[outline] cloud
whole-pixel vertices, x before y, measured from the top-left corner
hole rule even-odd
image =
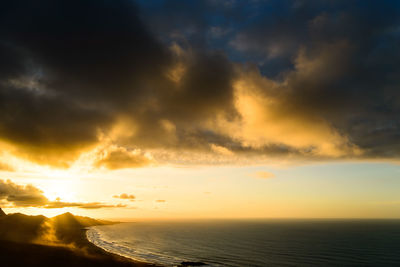
[[[362,7],[354,8],[348,3],[339,1],[327,6],[312,0],[295,8],[291,2],[270,1],[269,5],[276,7],[280,6],[281,11],[248,23],[237,36],[244,45],[252,49],[262,63],[260,69],[265,79],[275,82],[276,92],[271,91],[272,86],[264,86],[264,92],[282,115],[287,115],[295,123],[304,124],[304,129],[309,127],[306,119],[315,122],[315,118],[330,128],[331,134],[318,134],[316,140],[323,138],[334,147],[327,147],[322,143],[312,145],[332,154],[355,158],[379,158],[398,157],[398,144],[393,137],[399,133],[399,121],[393,116],[399,109],[398,95],[392,91],[394,84],[398,84],[398,79],[388,78],[399,71],[396,67],[399,55],[390,58],[383,48],[395,46],[399,42],[398,35],[399,19],[395,14],[399,9],[398,5],[394,5],[389,1],[383,1],[381,6],[369,1]],[[286,35],[286,49],[271,59],[271,55],[265,50],[281,42],[281,35]],[[316,121],[316,128],[321,130],[322,125]],[[306,130],[312,136],[313,129]],[[388,95],[396,101],[388,100]],[[288,128],[284,133],[291,133]],[[389,149],[389,143],[394,146]],[[297,132],[298,128],[292,129]]]
[[[130,194],[123,193],[123,194],[118,195],[114,195],[113,198],[126,199],[132,200],[131,201],[136,199],[136,197],[134,195]]]
[[[14,171],[14,168],[7,164],[0,162],[0,171],[7,171],[11,172]]]
[[[95,166],[99,167],[103,166],[111,170],[115,169],[130,168],[136,168],[141,167],[152,164],[152,159],[148,156],[143,153],[138,149],[134,150],[129,150],[123,147],[112,147],[105,151],[101,151],[104,153],[100,157],[95,163]]]
[[[254,173],[251,175],[257,178],[266,179],[274,178],[276,176],[272,173],[263,171],[259,171]]]
[[[222,146],[214,145],[216,144],[211,144],[211,150],[219,154],[225,155],[226,156],[230,156],[234,154],[233,152],[226,148]]]
[[[69,167],[84,153],[98,152],[92,166],[111,169],[132,168],[168,163],[213,164],[268,162],[273,159],[292,161],[301,160],[374,159],[390,160],[399,158],[400,112],[399,76],[399,6],[392,1],[368,2],[355,6],[345,1],[327,2],[263,1],[218,3],[218,1],[190,1],[178,5],[173,1],[145,4],[126,0],[105,1],[47,0],[36,3],[25,0],[18,0],[0,4],[0,148],[14,155],[42,164]]]
[[[165,203],[167,201],[165,200],[160,199],[155,201],[158,203]]]
[[[99,202],[62,202],[59,198],[55,201],[51,201],[44,196],[43,192],[39,189],[32,185],[19,185],[14,183],[10,180],[0,180],[0,200],[10,204],[15,207],[34,207],[50,209],[59,208],[73,207],[85,209],[115,208],[123,208],[128,206],[122,204],[112,205]]]
[[[121,204],[114,205],[106,204],[99,202],[90,202],[86,203],[72,202],[52,201],[47,204],[44,208],[49,209],[59,208],[74,207],[85,209],[91,209],[110,208],[123,208],[127,207],[127,205]]]
[[[26,185],[24,186],[13,183],[11,180],[3,181],[5,180],[0,180],[0,199],[9,202],[15,206],[22,207],[37,207],[46,205],[50,201],[43,195],[43,191],[31,185]]]
[[[139,20],[134,6],[130,1],[120,0],[102,4],[97,1],[61,1],[55,4],[51,1],[43,1],[39,4],[33,4],[28,1],[21,0],[11,3],[2,4],[0,36],[0,54],[6,56],[0,67],[1,139],[16,146],[20,154],[36,161],[48,163],[59,163],[54,158],[64,156],[68,161],[77,156],[79,151],[97,142],[99,130],[106,130],[112,124],[115,115],[121,112],[129,112],[129,107],[136,105],[134,99],[142,101],[147,97],[143,86],[162,79],[163,67],[168,61],[167,52],[146,30]],[[42,158],[34,155],[47,155]]]
[[[315,113],[311,113],[305,110],[292,108],[287,101],[287,96],[283,93],[292,89],[287,87],[286,82],[278,83],[262,76],[257,70],[251,68],[243,72],[241,77],[237,80],[235,87],[236,101],[235,105],[237,110],[240,115],[237,119],[229,120],[225,118],[221,118],[215,126],[220,129],[220,133],[231,137],[232,139],[240,142],[242,147],[249,147],[261,151],[263,147],[267,147],[275,144],[280,144],[283,149],[288,148],[299,157],[330,157],[355,156],[361,152],[359,148],[350,142],[347,137],[339,132],[326,120]],[[298,73],[297,72],[288,74],[289,77]],[[306,68],[312,68],[310,65]]]

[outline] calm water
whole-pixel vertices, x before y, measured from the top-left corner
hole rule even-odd
[[[340,220],[335,221],[317,220],[272,220],[270,221],[210,221],[188,222],[149,222],[127,223],[108,226],[100,226],[92,227],[88,232],[89,239],[95,244],[111,252],[139,260],[173,266],[183,261],[197,261],[204,262],[212,266],[400,266],[400,220],[362,220],[358,221]]]

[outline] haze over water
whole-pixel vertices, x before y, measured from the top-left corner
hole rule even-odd
[[[108,226],[96,226],[91,228],[87,234],[91,242],[111,252],[135,259],[144,260],[148,262],[159,263],[173,266],[183,261],[190,261],[203,262],[212,266],[342,266],[396,266],[400,261],[400,220],[247,220],[217,220],[219,221],[149,222],[126,223]]]

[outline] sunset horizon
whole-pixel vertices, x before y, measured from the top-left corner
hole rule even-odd
[[[51,265],[60,258],[70,259],[65,265],[130,266],[126,258],[136,261],[137,266],[156,264],[163,266],[265,266],[297,265],[306,266],[388,266],[400,262],[394,251],[399,248],[400,184],[400,2],[364,0],[97,0],[6,0],[0,6],[0,210],[0,249],[10,249],[11,256],[25,245],[32,258],[56,253],[46,264]],[[376,248],[378,255],[374,259],[370,248]],[[55,247],[70,247],[72,253]],[[314,252],[311,244],[319,244]]]

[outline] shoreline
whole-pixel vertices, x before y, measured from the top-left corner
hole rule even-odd
[[[46,266],[69,267],[73,266],[78,267],[94,266],[99,267],[105,266],[122,267],[161,267],[170,266],[170,264],[165,262],[149,259],[144,254],[144,258],[132,258],[130,254],[120,254],[118,250],[114,250],[113,246],[109,247],[107,242],[102,245],[104,240],[96,236],[96,229],[93,229],[93,236],[89,237],[88,232],[92,227],[97,226],[117,224],[122,223],[93,219],[88,217],[76,216],[70,213],[66,213],[50,218],[41,215],[33,216],[26,215],[19,213],[9,214],[0,214],[0,263],[10,266]],[[182,261],[183,262],[173,264],[173,266],[200,266],[205,264],[200,262]]]
[[[89,266],[104,267],[108,266],[119,267],[158,267],[159,265],[136,261],[105,251],[98,247],[89,245],[87,247],[75,248],[64,246],[49,245],[33,243],[23,243],[6,240],[0,240],[0,251],[1,263],[7,266],[13,267],[14,266],[46,266],[69,267],[73,266],[78,267],[85,267]]]
[[[30,216],[18,213],[8,215],[4,214],[0,217],[0,264],[7,266],[31,266],[84,267],[89,266],[104,267],[108,266],[119,267],[160,267],[163,265],[158,265],[125,257],[105,250],[90,242],[86,234],[89,226],[106,224],[111,222],[96,220],[86,217],[75,216],[69,213],[63,214],[49,219],[44,216]]]
[[[207,266],[208,264],[198,261],[181,261],[180,263],[170,264],[165,265],[165,263],[152,262],[148,262],[145,260],[132,258],[128,256],[122,255],[115,252],[110,251],[95,244],[94,242],[90,241],[90,240],[87,234],[91,227],[103,226],[105,225],[95,225],[85,228],[84,231],[86,240],[92,245],[99,249],[104,253],[110,254],[126,260],[134,262],[136,264],[141,264],[137,266],[155,267],[159,267],[172,266],[180,267],[201,266]]]
[[[133,263],[137,265],[137,266],[154,267],[163,267],[163,265],[143,261],[136,259],[135,259],[109,251],[101,247],[90,241],[89,237],[88,237],[87,233],[90,229],[90,227],[94,227],[95,226],[91,226],[83,229],[83,234],[85,239],[88,244],[88,246],[90,246],[95,249],[101,251],[101,253],[109,255],[113,257],[121,259],[124,261],[128,261]]]

